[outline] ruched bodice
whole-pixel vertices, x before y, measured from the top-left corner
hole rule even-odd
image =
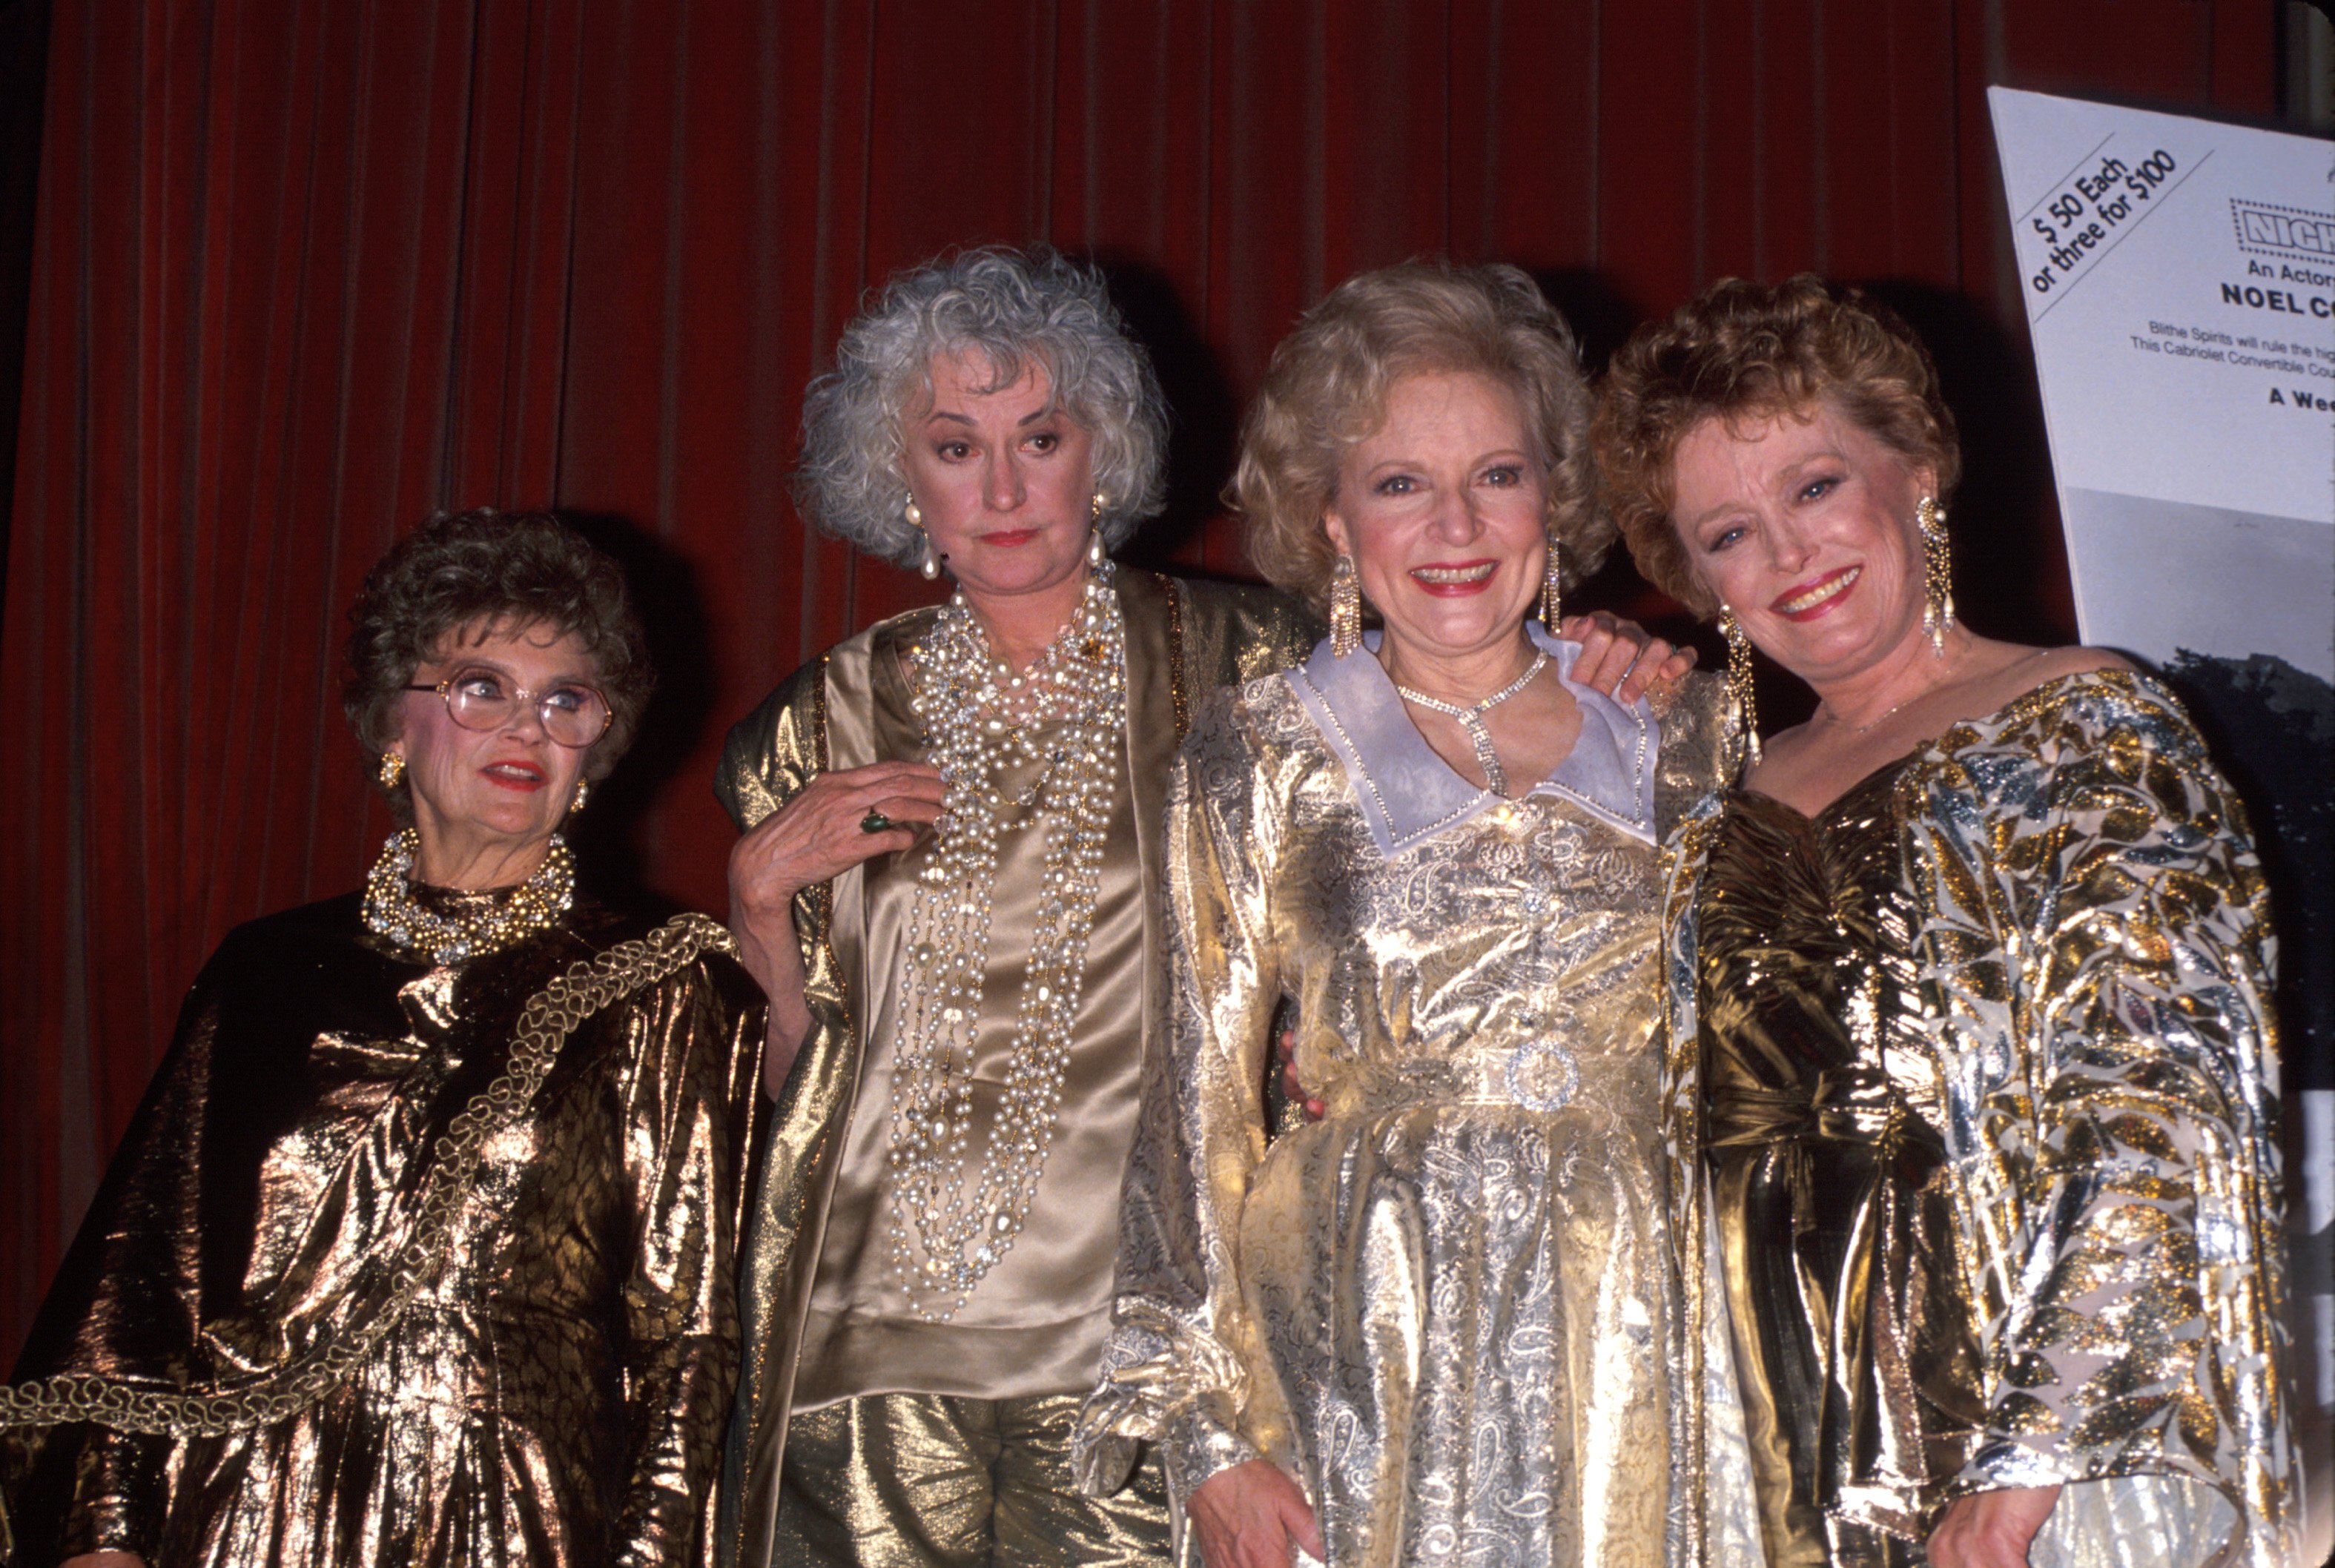
[[[1914,902],[1904,880],[1891,803],[1903,762],[1874,773],[1812,818],[1755,791],[1730,791],[1702,889],[1700,968],[1708,1153],[1763,1527],[1773,1564],[1879,1563],[1902,1559],[1941,1483],[1960,1468],[1966,1435],[1978,1414],[1975,1351],[1952,1282],[1936,1067],[1914,1028],[1920,1007],[1913,951]]]

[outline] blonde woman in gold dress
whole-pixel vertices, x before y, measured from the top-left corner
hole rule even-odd
[[[1644,575],[1726,630],[1739,674],[1755,647],[1815,689],[1814,718],[1755,749],[1750,769],[1681,832],[1667,905],[1673,1176],[1692,1287],[1706,1214],[1718,1232],[1720,1278],[1689,1304],[1728,1321],[1770,1564],[1930,1563],[1940,1568],[2075,1564],[2284,1564],[2294,1549],[2294,1476],[2282,1384],[2275,1044],[2263,885],[2241,809],[2173,695],[2112,652],[2017,646],[1972,634],[1953,615],[1943,518],[1961,460],[1929,355],[1903,323],[1869,298],[1804,276],[1776,286],[1727,281],[1634,338],[1614,361],[1598,415],[1600,461],[1621,527]]]
[[[1,1557],[16,1568],[659,1568],[699,1560],[737,1360],[732,1261],[763,1011],[720,924],[693,914],[658,925],[616,915],[580,894],[559,828],[629,744],[652,679],[615,566],[551,517],[476,513],[438,519],[408,537],[374,569],[356,608],[346,711],[402,821],[363,890],[252,922],[230,934],[195,981],[173,1040],[53,1286],[0,1409]]]
[[[1662,1564],[1681,1537],[1671,1491],[1675,1309],[1662,1192],[1655,1004],[1661,830],[1719,778],[1717,692],[1697,686],[1662,714],[1579,682],[1581,650],[1550,633],[1559,582],[1591,568],[1611,535],[1589,502],[1588,400],[1568,332],[1529,280],[1513,269],[1409,266],[1357,276],[1329,295],[1281,347],[1247,421],[1235,492],[1267,576],[1330,611],[1333,633],[1301,666],[1223,692],[1197,720],[1168,786],[1166,1049],[1150,1060],[1124,1191],[1118,1283],[1101,1380],[1082,1418],[1078,1458],[1100,1479],[1141,1442],[1163,1455],[1187,1561],[1218,1568],[1283,1568],[1297,1551],[1335,1563]],[[1297,1068],[1326,1114],[1268,1144],[1262,1094],[1275,1009],[1295,1001]]]

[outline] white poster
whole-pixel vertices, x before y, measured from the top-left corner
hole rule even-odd
[[[2082,638],[2139,656],[2179,687],[2246,799],[2271,878],[2282,954],[2280,995],[2290,1118],[2286,1168],[2299,1399],[2294,1420],[2311,1473],[2311,1561],[2328,1549],[2330,1410],[2335,1410],[2335,1282],[2329,1262],[2335,1221],[2335,146],[2310,138],[1996,88],[1989,93],[2040,383]]]

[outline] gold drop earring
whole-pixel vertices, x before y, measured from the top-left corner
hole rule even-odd
[[[1725,678],[1735,719],[1749,765],[1757,766],[1761,759],[1761,746],[1757,728],[1752,649],[1730,607],[1722,605],[1718,626],[1727,643],[1728,662]]]
[[[926,581],[937,580],[941,573],[941,563],[929,535],[924,529],[921,511],[912,496],[906,503],[903,515],[906,522],[923,537],[924,551],[918,569],[921,576]]]
[[[1562,570],[1559,541],[1552,534],[1547,539],[1545,576],[1541,595],[1542,623],[1552,637],[1557,635],[1561,616]]]
[[[572,799],[569,814],[574,815],[579,813],[585,808],[589,792],[588,779],[579,779]]]
[[[384,752],[381,759],[378,770],[379,780],[383,789],[393,789],[403,777],[406,768],[405,760],[401,753]]]
[[[1954,625],[1956,616],[1951,585],[1951,563],[1945,510],[1933,497],[1923,497],[1917,505],[1916,513],[1923,553],[1925,596],[1923,627],[1937,657],[1944,657],[1946,633]]]
[[[1101,533],[1102,516],[1107,504],[1107,497],[1098,490],[1092,497],[1090,541],[1087,550],[1087,559],[1090,568],[1100,569],[1107,557],[1107,553]]]
[[[1333,656],[1342,658],[1351,655],[1361,644],[1361,599],[1358,574],[1352,557],[1342,553],[1337,557],[1332,576],[1331,597],[1331,647]]]

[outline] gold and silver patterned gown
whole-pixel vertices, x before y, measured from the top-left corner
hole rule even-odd
[[[1374,656],[1333,657],[1323,644],[1302,669],[1246,684],[1201,718],[1177,766],[1168,825],[1171,1048],[1151,1065],[1124,1195],[1117,1298],[1101,1382],[1082,1419],[1080,1462],[1107,1479],[1138,1440],[1161,1447],[1177,1510],[1212,1474],[1262,1456],[1297,1476],[1315,1508],[1332,1563],[1662,1564],[1671,1550],[1674,1310],[1662,1179],[1657,1040],[1658,814],[1716,782],[1710,692],[1701,680],[1665,721],[1579,686],[1582,738],[1556,772],[1512,801],[1469,786],[1428,747]],[[1285,997],[1295,1002],[1297,1069],[1328,1112],[1268,1143],[1262,1100],[1274,1014]],[[1579,648],[1541,638],[1564,673]]]
[[[552,926],[503,950],[442,967],[368,932],[354,895],[261,919],[232,933],[193,985],[173,1043],[68,1255],[0,1408],[0,1466],[18,1564],[43,1568],[79,1551],[123,1549],[160,1568],[662,1565],[698,1560],[737,1360],[732,1260],[761,1037],[762,1002],[715,922],[688,915],[656,929],[580,902]],[[417,891],[450,914],[508,896]]]
[[[1681,1234],[1715,1227],[1723,1267],[1688,1274],[1689,1314],[1729,1318],[1768,1562],[1777,1564],[1913,1561],[1943,1503],[1973,1489],[2063,1486],[2030,1557],[2038,1568],[2209,1563],[2274,1568],[2291,1560],[2298,1508],[2284,1398],[2272,948],[2262,876],[2238,806],[2174,698],[2150,679],[2117,671],[2060,677],[1865,780],[1813,819],[1740,789],[1712,801],[1681,829],[1667,907],[1667,1089]]]

